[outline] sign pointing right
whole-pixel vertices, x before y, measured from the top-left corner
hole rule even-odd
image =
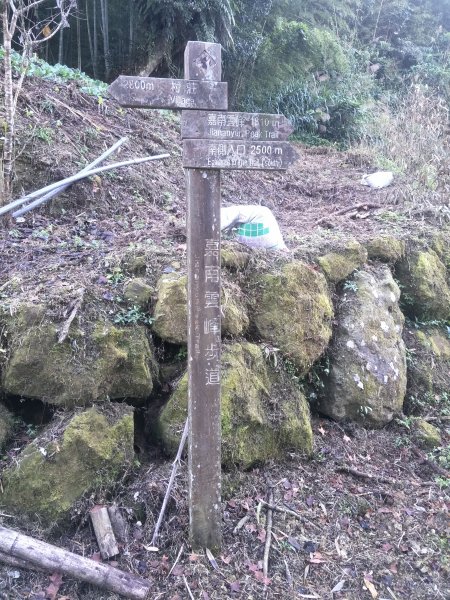
[[[183,112],[181,126],[181,134],[183,139],[203,139],[271,141],[285,141],[293,131],[293,126],[284,115],[278,114],[210,111],[195,111]]]

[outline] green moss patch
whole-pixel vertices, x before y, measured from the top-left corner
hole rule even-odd
[[[369,259],[374,260],[379,260],[383,262],[396,263],[404,257],[405,251],[405,242],[394,237],[386,235],[378,236],[369,241],[366,246]]]
[[[281,456],[286,449],[294,449],[310,454],[312,450],[312,435],[308,406],[303,395],[295,385],[277,373],[267,364],[260,347],[249,343],[237,343],[224,347],[222,366],[221,399],[222,452],[223,463],[229,466],[237,464],[244,468]],[[159,419],[159,434],[165,449],[170,455],[176,452],[187,415],[187,374],[181,380],[177,389],[161,412]]]
[[[447,280],[447,274],[445,266],[434,251],[413,251],[408,254],[405,259],[398,264],[396,272],[402,291],[401,303],[403,308],[408,316],[422,320],[445,320],[450,319],[450,290]]]
[[[138,306],[143,309],[147,308],[153,293],[153,288],[147,284],[145,280],[141,278],[134,278],[127,282],[124,287],[124,298],[131,304]]]
[[[302,375],[306,374],[313,364],[325,350],[331,337],[331,321],[334,313],[328,287],[324,276],[304,263],[297,261],[285,265],[279,274],[269,273],[255,276],[252,283],[255,297],[251,312],[251,322],[258,335],[264,340],[269,341],[290,358]]]
[[[2,449],[13,433],[14,425],[13,415],[10,413],[2,403],[0,403],[0,450]]]
[[[88,405],[96,401],[124,398],[146,399],[152,391],[156,365],[145,329],[139,326],[119,328],[107,323],[94,323],[93,332],[71,327],[69,335],[62,343],[58,343],[58,329],[55,324],[44,321],[29,327],[24,324],[20,315],[20,319],[11,318],[9,336],[9,357],[3,373],[3,388],[7,394],[39,399],[52,404],[68,407]]]
[[[176,344],[187,344],[187,277],[173,274],[163,276],[158,280],[157,291],[157,300],[154,310],[153,319],[154,317],[153,330],[156,335],[165,341]],[[229,283],[223,279],[221,299],[222,309],[222,333],[234,336],[242,335],[248,327],[249,321],[244,303],[242,299],[242,292],[236,284]]]
[[[363,265],[367,260],[367,251],[357,240],[352,240],[346,244],[343,248],[338,251],[332,252],[318,258],[317,261],[324,273],[328,281],[332,283],[337,283],[346,279],[352,273]]]
[[[16,464],[6,469],[3,475],[4,492],[0,497],[0,506],[17,513],[25,513],[29,515],[38,515],[45,523],[52,524],[68,516],[75,502],[87,493],[93,493],[101,488],[103,492],[114,484],[133,459],[134,430],[132,409],[125,404],[109,406],[107,415],[94,408],[77,414],[64,423],[59,432],[55,432],[53,424],[49,426],[44,434],[28,445],[22,452]]]

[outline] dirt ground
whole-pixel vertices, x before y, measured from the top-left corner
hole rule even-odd
[[[213,563],[203,552],[195,554],[189,546],[186,466],[182,464],[156,550],[148,549],[172,466],[155,450],[140,457],[141,465],[127,475],[111,495],[87,499],[74,509],[71,524],[63,531],[43,531],[38,524],[0,514],[1,523],[99,561],[98,549],[87,516],[87,509],[97,502],[118,502],[129,523],[129,539],[112,565],[150,579],[152,600],[295,598],[421,600],[450,598],[448,527],[449,488],[441,484],[435,463],[416,449],[407,429],[398,422],[376,432],[352,425],[342,426],[315,415],[313,422],[315,441],[312,459],[290,454],[285,461],[244,472],[227,472],[223,478],[223,548]],[[112,99],[99,105],[96,99],[82,94],[74,83],[67,85],[41,80],[28,82],[19,104],[16,197],[77,171],[125,134],[129,139],[117,155],[117,160],[169,151],[171,158],[114,172],[79,183],[45,207],[34,210],[18,221],[0,217],[0,300],[12,309],[23,300],[45,302],[56,316],[62,316],[82,285],[87,289],[92,306],[107,315],[120,309],[115,286],[123,276],[123,262],[140,254],[147,257],[147,277],[154,283],[164,269],[184,270],[186,257],[184,176],[181,164],[178,117],[170,112],[122,110]],[[299,161],[285,173],[224,172],[223,177],[223,204],[264,204],[274,211],[292,256],[309,261],[352,236],[363,242],[379,232],[421,238],[438,229],[448,216],[448,198],[437,192],[422,193],[418,202],[412,185],[399,175],[387,189],[374,191],[360,184],[362,175],[375,170],[367,155],[298,145]],[[113,600],[117,596],[72,580],[55,578],[9,566],[0,566],[0,599]],[[267,579],[262,572],[267,531],[267,505],[272,492],[273,519]],[[20,431],[9,451],[13,453],[29,439],[29,432]],[[436,420],[448,442],[448,420]]]

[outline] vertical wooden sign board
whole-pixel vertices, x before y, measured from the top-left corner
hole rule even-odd
[[[221,312],[220,305],[221,282],[220,263],[220,169],[286,170],[296,159],[296,152],[285,140],[292,131],[292,125],[281,115],[222,112],[228,109],[227,84],[221,81],[221,45],[202,42],[188,42],[185,53],[185,78],[180,80],[120,76],[110,85],[109,92],[122,106],[148,108],[182,108],[183,165],[186,170],[187,199],[188,283],[189,472],[190,535],[193,547],[217,550],[221,547],[221,428],[220,395]]]
[[[220,171],[211,169],[186,168],[187,197],[188,299],[189,454],[189,487],[190,533],[193,546],[218,550],[221,545],[221,477],[220,356],[221,347],[220,274]],[[201,42],[188,42],[185,53],[184,77],[189,80],[221,81],[221,45]]]

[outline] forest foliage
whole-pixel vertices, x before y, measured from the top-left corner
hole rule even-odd
[[[231,107],[235,109],[284,113],[294,121],[297,135],[312,142],[345,144],[362,138],[380,110],[380,102],[394,112],[414,86],[425,86],[429,94],[435,94],[447,101],[450,97],[450,0],[286,0],[131,0],[127,3],[117,0],[78,0],[76,9],[72,11],[65,27],[38,48],[39,57],[52,64],[63,64],[87,73],[94,78],[109,82],[119,74],[138,74],[182,77],[183,55],[186,42],[193,39],[220,42],[223,46],[224,77],[229,83]],[[28,19],[37,39],[46,35],[45,24],[50,21],[55,0],[46,0]],[[20,51],[21,36],[15,36],[14,45]]]

